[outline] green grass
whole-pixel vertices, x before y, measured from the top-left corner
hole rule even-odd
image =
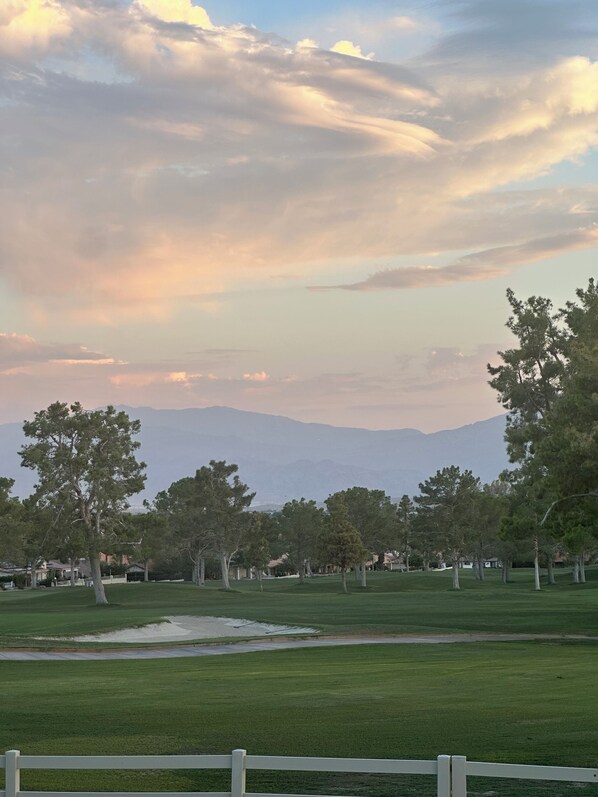
[[[589,766],[596,766],[598,679],[598,647],[592,643],[511,642],[456,645],[311,649],[197,659],[109,662],[0,662],[1,693],[0,750],[16,747],[29,754],[149,754],[222,753],[241,746],[256,754],[429,758],[441,753],[466,754],[470,759]],[[170,790],[226,789],[226,777],[218,773],[161,772],[43,773],[24,773],[23,788]],[[369,777],[250,773],[248,790],[312,791],[374,795],[396,793],[391,779]],[[508,780],[506,794],[579,794],[579,787],[521,789]],[[413,778],[404,780],[401,794],[433,794],[432,781]],[[481,782],[480,793],[486,793],[491,785]]]
[[[471,759],[587,766],[596,766],[598,643],[558,641],[412,646],[373,646],[282,651],[200,659],[94,662],[0,662],[0,750],[17,747],[30,754],[104,754],[226,752],[239,745],[254,753],[346,756],[428,758],[440,753],[465,754]],[[219,615],[319,627],[324,633],[524,632],[598,634],[598,570],[591,568],[587,585],[571,585],[569,573],[559,573],[557,585],[535,594],[530,571],[514,571],[512,583],[503,586],[494,572],[483,585],[464,573],[462,592],[450,590],[450,573],[373,574],[365,592],[352,582],[350,595],[343,595],[338,578],[318,578],[302,586],[291,580],[268,581],[262,595],[254,583],[241,583],[229,594],[214,585],[202,589],[180,584],[143,584],[114,586],[107,591],[113,606],[95,608],[91,590],[82,588],[0,594],[0,645],[32,645],[34,635],[83,633],[143,624],[176,614]],[[210,771],[202,773],[178,772],[24,773],[24,788],[86,790],[227,790],[226,774]],[[249,790],[362,795],[372,797],[397,793],[397,782],[387,777],[310,775],[295,773],[250,773]],[[478,780],[471,782],[471,794],[546,797],[583,793],[583,787]],[[432,796],[435,787],[430,779],[403,778],[398,794]]]
[[[0,646],[47,645],[33,640],[34,636],[82,634],[146,624],[166,616],[180,614],[232,616],[267,622],[313,626],[327,634],[452,633],[466,632],[557,633],[598,635],[598,568],[590,568],[586,585],[572,585],[568,572],[558,573],[556,585],[534,593],[531,571],[514,570],[512,583],[502,586],[499,573],[489,573],[486,583],[475,582],[470,572],[463,574],[461,592],[451,591],[450,573],[370,574],[368,590],[363,590],[350,580],[351,594],[343,595],[338,577],[316,578],[300,586],[296,580],[277,579],[266,583],[264,592],[260,593],[255,582],[239,582],[231,593],[222,591],[217,583],[202,589],[186,584],[133,584],[112,586],[107,589],[111,607],[94,607],[92,590],[80,587],[28,592],[0,593]]]

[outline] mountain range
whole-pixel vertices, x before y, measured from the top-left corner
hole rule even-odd
[[[284,417],[219,407],[174,410],[119,406],[141,422],[139,457],[147,463],[146,491],[130,500],[133,506],[140,505],[143,498],[150,498],[177,479],[190,475],[213,458],[238,464],[240,477],[256,494],[254,506],[280,506],[290,499],[303,497],[323,501],[330,493],[353,486],[383,489],[396,501],[404,494],[416,494],[418,484],[444,466],[455,465],[470,469],[485,482],[493,480],[508,464],[504,441],[505,416],[499,416],[455,429],[426,434],[414,429],[371,430],[301,422]],[[0,425],[0,475],[14,477],[16,494],[23,496],[31,493],[36,474],[21,467],[18,450],[25,441],[20,423]]]

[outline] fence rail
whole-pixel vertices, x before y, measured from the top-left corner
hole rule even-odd
[[[252,770],[407,775],[433,776],[436,780],[437,797],[467,797],[467,777],[487,777],[497,779],[543,780],[576,783],[598,783],[598,768],[563,767],[468,761],[464,756],[441,755],[431,760],[388,759],[363,759],[252,755],[242,749],[237,749],[226,755],[45,756],[41,755],[23,755],[17,750],[11,750],[0,756],[0,769],[5,771],[5,789],[0,791],[0,797],[328,797],[324,795],[307,795],[246,792],[246,772]],[[20,776],[24,770],[153,770],[195,770],[222,769],[231,771],[230,792],[81,792],[21,790]]]

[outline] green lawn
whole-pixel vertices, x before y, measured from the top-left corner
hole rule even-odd
[[[186,584],[132,584],[109,587],[107,591],[112,606],[94,607],[92,590],[81,587],[22,592],[0,593],[0,646],[40,645],[31,638],[40,635],[68,635],[120,628],[154,622],[165,616],[180,614],[229,616],[269,622],[314,626],[324,633],[416,633],[501,632],[598,634],[598,569],[590,568],[586,585],[572,585],[569,572],[558,573],[558,584],[534,593],[532,574],[527,570],[514,570],[511,584],[501,585],[499,573],[489,573],[487,583],[479,584],[467,571],[462,578],[463,589],[458,593],[450,589],[450,573],[370,574],[368,590],[363,590],[351,581],[351,594],[343,595],[337,577],[312,579],[302,586],[295,580],[278,579],[267,582],[263,593],[259,592],[256,582],[239,582],[230,594],[220,590],[217,583],[202,589]]]
[[[1,693],[0,750],[15,747],[32,754],[169,754],[225,752],[245,746],[251,753],[274,754],[426,758],[442,753],[466,754],[470,759],[596,766],[597,758],[598,647],[592,643],[560,642],[511,642],[431,646],[335,648],[243,654],[223,658],[111,662],[0,662]],[[219,773],[30,773],[24,775],[23,788],[186,790],[227,788]],[[387,779],[250,773],[249,790],[308,791],[373,795],[396,792]],[[491,786],[495,794],[574,794],[580,788],[521,789],[507,780],[508,789]],[[420,779],[406,779],[399,793],[434,793],[431,781],[419,792]],[[481,782],[480,793],[489,793],[490,784]]]
[[[203,659],[97,662],[0,662],[0,750],[16,747],[27,753],[96,754],[226,752],[241,745],[253,753],[424,758],[443,753],[464,754],[473,759],[595,766],[597,762],[598,643],[562,641],[388,647],[373,646],[269,652]],[[542,632],[598,635],[598,571],[591,568],[587,585],[571,585],[569,573],[560,573],[557,585],[535,594],[530,571],[514,571],[513,582],[503,587],[496,573],[483,585],[464,573],[462,592],[450,591],[450,573],[373,574],[365,592],[352,582],[351,594],[343,595],[338,578],[317,578],[303,586],[292,580],[269,581],[261,595],[255,583],[240,583],[235,591],[226,594],[215,584],[204,589],[182,584],[142,584],[115,586],[108,590],[111,607],[95,608],[91,590],[83,588],[0,594],[0,643],[6,646],[31,645],[33,635],[76,633],[138,625],[176,614],[209,614],[315,626],[325,633]],[[224,773],[153,772],[50,773],[32,772],[24,775],[24,789],[226,790]],[[433,795],[434,784],[427,779],[404,778],[397,792],[397,782],[378,777],[250,773],[249,790],[366,795]],[[546,797],[584,793],[582,787],[471,781],[471,794]]]

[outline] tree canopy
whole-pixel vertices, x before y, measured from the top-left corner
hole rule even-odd
[[[469,469],[462,472],[458,466],[449,466],[437,471],[435,475],[420,484],[420,493],[415,499],[420,525],[425,527],[435,546],[435,550],[451,560],[453,572],[453,589],[459,589],[459,565],[461,558],[471,549],[471,534],[474,526],[476,499],[480,490],[480,481]]]
[[[237,465],[223,461],[211,460],[209,464],[198,469],[193,477],[186,477],[172,484],[169,489],[158,494],[155,503],[155,508],[169,517],[171,528],[180,547],[187,551],[194,565],[194,582],[200,584],[203,580],[201,569],[204,557],[209,554],[216,556],[219,560],[224,588],[230,590],[229,569],[232,558],[241,547],[251,521],[245,514],[255,496],[239,478]]]
[[[51,512],[53,525],[63,527],[67,536],[70,523],[80,524],[83,530],[97,604],[107,603],[101,577],[99,557],[101,552],[111,547],[119,529],[118,521],[128,506],[127,499],[142,490],[145,479],[144,470],[145,464],[137,461],[135,454],[140,444],[132,438],[141,430],[139,421],[131,420],[126,413],[110,406],[105,409],[87,411],[78,403],[70,405],[58,402],[34,414],[34,419],[23,424],[24,434],[34,441],[23,446],[20,452],[23,466],[36,470],[38,479],[34,494],[34,501]]]
[[[598,494],[598,288],[594,280],[590,279],[587,287],[576,290],[576,299],[555,312],[550,300],[540,297],[531,297],[525,302],[516,299],[512,291],[506,293],[513,312],[506,325],[517,338],[518,346],[500,353],[503,363],[496,367],[488,366],[491,386],[497,390],[499,399],[508,412],[505,438],[512,461],[524,469],[520,481],[531,489],[531,478],[547,481],[542,489],[545,499],[544,518],[554,506],[563,511],[569,511],[568,502]]]
[[[323,511],[317,506],[315,501],[302,499],[288,502],[283,506],[278,518],[282,539],[286,545],[290,563],[296,568],[301,584],[304,580],[306,575],[311,569],[311,565],[318,551],[318,545],[324,522]]]

